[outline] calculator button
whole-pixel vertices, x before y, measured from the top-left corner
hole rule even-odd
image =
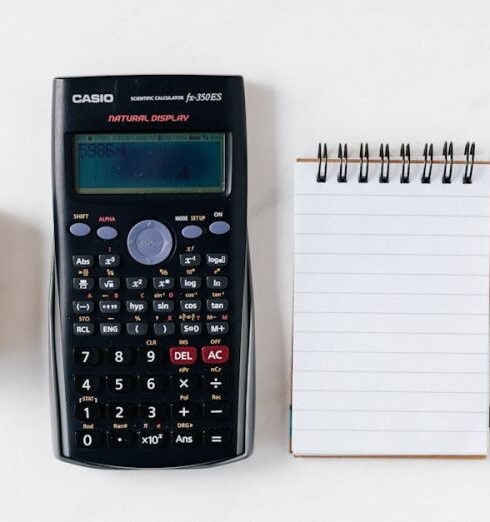
[[[135,409],[133,405],[129,403],[111,403],[107,406],[109,418],[114,421],[128,421],[133,417],[135,413]]]
[[[226,234],[230,229],[231,228],[228,222],[224,221],[215,221],[209,225],[209,230],[212,234],[219,235]]]
[[[119,323],[101,323],[100,326],[100,331],[101,335],[108,336],[115,336],[120,334],[121,332],[121,324]]]
[[[230,411],[230,406],[228,402],[222,401],[209,401],[204,404],[204,413],[207,418],[217,420],[223,420],[228,418]]]
[[[206,257],[206,262],[207,266],[214,267],[223,267],[227,265],[228,263],[228,255],[226,254],[207,254]]]
[[[133,336],[143,336],[147,334],[148,332],[148,325],[147,323],[139,322],[130,322],[126,324],[126,328],[128,335]]]
[[[190,365],[195,363],[197,359],[197,348],[190,346],[184,346],[180,347],[171,347],[169,351],[171,363],[175,365]]]
[[[126,375],[124,376],[108,376],[107,381],[108,385],[108,389],[113,392],[122,393],[127,393],[132,391],[134,383],[134,377]]]
[[[193,290],[199,289],[201,286],[201,278],[199,277],[192,276],[190,277],[181,277],[180,280],[180,285],[182,289],[186,289]]]
[[[96,420],[100,418],[102,414],[102,409],[100,404],[93,402],[84,402],[82,403],[78,403],[75,408],[75,414],[77,419],[81,421],[92,421]]]
[[[91,268],[93,265],[94,261],[94,257],[91,255],[73,255],[72,258],[72,262],[74,267],[77,268]]]
[[[139,443],[142,448],[149,448],[147,449],[156,448],[164,447],[168,439],[164,430],[154,429],[146,429],[140,431],[139,438]]]
[[[190,447],[194,447],[198,445],[198,434],[196,430],[174,430],[171,435],[172,445],[175,447],[181,448]]]
[[[99,265],[103,267],[112,268],[118,267],[120,264],[120,256],[116,254],[101,254],[98,259],[99,261]]]
[[[122,429],[114,430],[109,432],[109,436],[108,438],[110,448],[129,448],[134,446],[136,441],[136,437],[135,433],[130,430]]]
[[[161,322],[159,323],[154,323],[153,327],[155,335],[160,336],[173,335],[175,332],[175,323],[173,322]]]
[[[224,430],[216,429],[206,429],[205,432],[204,438],[206,446],[217,447],[225,447],[229,445],[231,438],[229,430],[223,429]]]
[[[154,300],[153,303],[153,310],[156,312],[170,313],[173,312],[174,308],[174,302],[170,300]]]
[[[94,334],[95,329],[95,325],[92,323],[74,323],[73,326],[73,331],[74,335],[81,336],[90,336]]]
[[[73,278],[73,288],[76,290],[89,291],[93,289],[94,287],[94,280],[91,278]]]
[[[181,334],[186,336],[193,335],[197,335],[201,334],[202,330],[202,325],[201,323],[191,322],[184,322],[182,323],[181,324]]]
[[[134,313],[132,314],[141,313],[145,313],[147,310],[147,301],[145,300],[128,300],[130,301],[126,301],[126,309],[128,313]]]
[[[201,310],[201,301],[196,299],[186,299],[180,301],[180,307],[181,311],[186,312],[197,312]]]
[[[120,311],[120,301],[114,300],[103,300],[99,302],[99,308],[102,313],[119,313]]]
[[[228,310],[228,300],[226,299],[208,299],[206,302],[207,309],[208,311],[217,312],[224,312]]]
[[[210,289],[217,290],[226,289],[228,285],[228,278],[226,277],[208,276],[206,279],[207,288]]]
[[[78,365],[83,366],[92,366],[97,365],[100,359],[100,355],[98,349],[94,347],[79,347],[74,349],[74,355],[75,361]]]
[[[165,353],[162,348],[150,347],[144,347],[139,350],[139,359],[142,363],[151,365],[156,364],[163,364],[165,360]]]
[[[228,346],[224,345],[215,345],[211,346],[206,346],[202,347],[201,351],[202,361],[207,364],[223,364],[227,362],[229,358],[229,350]]]
[[[109,364],[116,365],[127,365],[131,363],[133,358],[133,353],[131,349],[127,347],[121,348],[111,348],[107,350],[107,359]]]
[[[207,333],[210,335],[224,335],[228,334],[229,328],[228,323],[226,322],[210,322],[206,324]]]
[[[90,394],[99,391],[101,386],[101,378],[98,376],[75,376],[74,381],[76,390],[81,393]]]
[[[154,220],[146,220],[140,222],[133,226],[128,235],[127,240],[127,247],[131,256],[138,262],[145,265],[155,265],[161,263],[171,254],[173,246],[173,239],[171,231],[163,224]]]
[[[193,374],[173,374],[170,378],[172,387],[175,391],[182,392],[190,392],[195,390],[199,386],[200,380],[198,376]]]
[[[197,403],[190,401],[177,401],[171,405],[172,415],[175,420],[180,421],[189,421],[195,419],[199,414],[200,407]]]
[[[99,288],[103,290],[109,291],[118,290],[120,287],[120,279],[118,278],[101,277],[100,279],[99,277]]]
[[[223,374],[214,375],[210,375],[206,376],[205,381],[205,385],[210,391],[215,392],[221,392],[225,391],[229,389],[230,381],[230,376]]]
[[[165,413],[165,405],[158,403],[141,403],[139,409],[140,407],[140,415],[144,420],[149,421],[154,421],[163,420]]]
[[[180,265],[184,267],[196,267],[200,265],[201,261],[201,256],[198,254],[191,254],[188,253],[184,254],[180,254],[179,258],[180,262]]]
[[[84,223],[74,223],[70,226],[69,230],[72,235],[78,237],[82,237],[86,236],[91,232],[91,228],[88,224]]]
[[[76,432],[76,440],[78,448],[84,448],[88,449],[97,448],[101,446],[103,439],[103,435],[101,432],[94,430],[80,430]]]
[[[154,277],[153,280],[153,286],[155,289],[162,290],[169,290],[173,288],[174,286],[174,279],[171,277]]]
[[[127,277],[126,280],[126,285],[127,289],[132,290],[143,290],[147,288],[147,278],[145,277]]]
[[[181,231],[182,236],[187,239],[195,239],[199,237],[203,234],[203,229],[200,227],[196,225],[186,225]]]
[[[91,301],[72,301],[72,306],[74,313],[83,314],[89,314],[93,312],[94,307],[94,303]]]
[[[142,392],[160,392],[164,389],[165,383],[165,377],[161,375],[157,376],[148,376],[140,377],[140,388]]]
[[[107,226],[102,226],[97,229],[96,233],[98,237],[104,240],[112,240],[118,237],[118,231],[113,227]]]

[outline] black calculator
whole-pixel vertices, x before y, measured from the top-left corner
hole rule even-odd
[[[55,242],[51,302],[51,361],[57,456],[66,461],[99,467],[120,468],[165,468],[206,466],[244,458],[252,452],[254,407],[253,310],[247,232],[246,124],[243,78],[236,76],[172,76],[56,77],[53,92],[53,173]]]

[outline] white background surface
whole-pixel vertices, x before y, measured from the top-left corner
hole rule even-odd
[[[353,459],[313,460],[295,459],[288,454],[288,409],[292,295],[292,189],[293,159],[300,153],[314,152],[317,140],[370,141],[373,147],[382,140],[397,146],[405,139],[416,147],[431,138],[439,149],[445,139],[477,141],[480,155],[489,157],[490,75],[490,4],[485,1],[278,1],[242,0],[226,1],[86,0],[82,2],[2,0],[0,7],[0,315],[0,521],[195,521],[426,521],[487,521],[490,515],[490,461],[453,460]],[[244,74],[247,84],[250,190],[250,229],[257,310],[258,389],[256,449],[251,459],[230,466],[198,471],[100,471],[62,464],[52,457],[47,378],[47,292],[51,234],[50,151],[51,78],[57,75],[117,74],[121,73],[181,73]]]

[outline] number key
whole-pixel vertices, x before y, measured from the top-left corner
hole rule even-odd
[[[100,377],[96,376],[75,376],[74,381],[76,390],[81,393],[93,393],[99,391],[101,386],[101,381]]]
[[[140,406],[140,413],[141,417],[145,420],[150,421],[163,420],[165,413],[165,406],[160,403],[141,403]]]
[[[127,421],[131,419],[134,415],[135,409],[133,405],[129,403],[110,403],[108,406],[108,414],[110,419],[114,421]]]
[[[146,392],[159,392],[163,390],[165,384],[165,380],[164,376],[146,376],[140,378],[140,385],[141,391]]]
[[[97,365],[100,359],[100,355],[98,349],[94,347],[79,347],[74,349],[74,354],[75,362],[81,366],[92,366]]]
[[[81,421],[92,421],[96,420],[101,417],[102,411],[100,404],[93,402],[85,402],[81,403],[78,403],[75,408],[75,414],[77,419]]]
[[[103,436],[101,432],[94,430],[80,430],[76,432],[76,438],[77,444],[79,448],[85,448],[87,449],[96,448],[100,446],[103,440]]]
[[[113,392],[120,393],[126,393],[130,392],[133,388],[134,378],[128,374],[123,376],[110,376],[107,378],[108,386],[109,390]]]
[[[163,349],[152,347],[145,347],[140,349],[139,353],[139,357],[140,361],[146,364],[163,364],[165,360],[165,353]]]
[[[107,356],[109,364],[118,365],[127,365],[131,363],[133,358],[132,349],[125,347],[123,348],[111,348],[107,350]]]

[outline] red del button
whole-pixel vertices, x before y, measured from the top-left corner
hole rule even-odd
[[[172,364],[177,365],[186,365],[195,364],[197,357],[197,351],[195,347],[185,346],[180,347],[170,347],[170,359]]]
[[[213,346],[206,346],[202,347],[201,353],[203,362],[209,364],[222,364],[227,362],[229,358],[229,350],[228,346],[224,345],[217,345]]]

